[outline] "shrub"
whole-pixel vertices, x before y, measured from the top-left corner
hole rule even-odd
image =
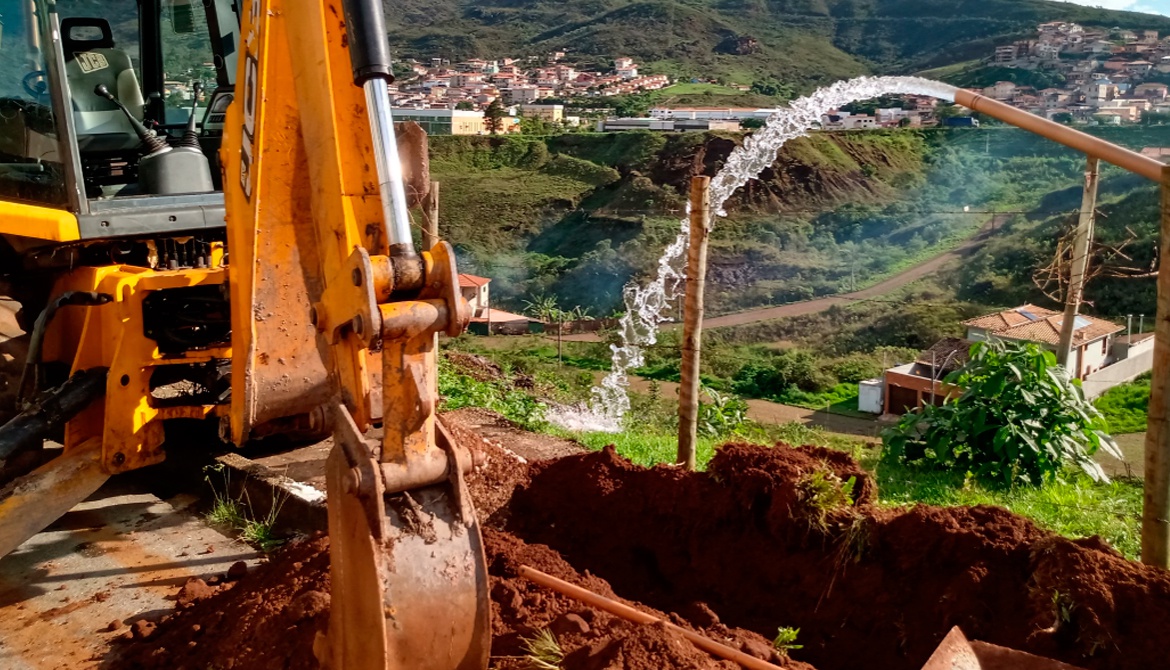
[[[947,383],[962,389],[959,395],[950,397],[942,404],[906,414],[898,424],[882,433],[886,458],[915,465],[928,466],[968,473],[983,481],[1003,485],[1019,483],[1036,486],[1055,476],[1068,464],[1076,464],[1097,482],[1109,479],[1092,457],[1100,447],[1121,458],[1113,439],[1101,430],[1105,423],[1099,411],[1090,404],[1064,368],[1058,365],[1053,354],[1032,343],[979,342],[972,346],[969,364],[945,378]]]

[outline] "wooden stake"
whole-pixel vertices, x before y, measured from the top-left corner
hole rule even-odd
[[[556,592],[590,606],[631,622],[647,625],[660,625],[683,637],[700,649],[718,657],[729,660],[751,670],[783,670],[780,667],[665,620],[661,619],[618,601],[608,598],[525,565],[520,565],[519,570],[520,576]]]
[[[422,204],[424,219],[422,229],[422,241],[424,250],[428,250],[435,246],[439,240],[438,226],[439,208],[439,189],[440,185],[438,181],[431,181],[429,190]]]
[[[1157,308],[1151,390],[1148,414],[1148,426],[1145,444],[1145,472],[1142,531],[1142,562],[1165,569],[1170,567],[1170,395],[1168,387],[1170,380],[1170,166],[1163,167],[1161,187],[1161,237],[1159,269],[1157,281]]]
[[[1075,370],[1073,364],[1073,340],[1076,328],[1075,324],[1082,298],[1087,275],[1092,243],[1094,236],[1095,210],[1098,189],[1099,159],[1090,155],[1087,159],[1084,188],[1081,208],[1074,238],[1072,263],[1059,345],[1057,349],[1058,362],[1065,366],[1074,377],[1079,377],[1081,363],[1078,356]]]
[[[696,466],[697,419],[699,404],[699,371],[701,355],[701,331],[704,307],[705,276],[707,267],[707,252],[710,223],[710,177],[700,176],[692,178],[690,196],[690,235],[688,255],[683,331],[680,390],[678,464],[692,471]]]

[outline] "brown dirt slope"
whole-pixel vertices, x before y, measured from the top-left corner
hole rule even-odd
[[[550,545],[576,567],[608,580],[619,593],[661,609],[678,611],[694,601],[706,602],[727,624],[769,634],[779,626],[799,627],[803,649],[793,655],[823,670],[853,670],[862,658],[870,668],[918,670],[951,626],[960,625],[969,637],[1028,651],[1095,670],[1128,670],[1165,665],[1165,635],[1170,628],[1170,574],[1128,561],[1095,539],[1072,542],[1041,530],[1025,519],[994,507],[877,509],[870,506],[872,484],[846,456],[811,447],[770,449],[738,445],[721,448],[706,473],[686,473],[667,467],[636,468],[610,450],[538,465],[529,486],[516,494],[512,508],[512,530],[529,541]],[[823,482],[843,484],[854,476],[851,504],[840,499],[824,513],[834,491]]]

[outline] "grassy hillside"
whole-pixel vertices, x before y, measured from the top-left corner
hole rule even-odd
[[[742,139],[739,134],[662,134],[636,132],[617,134],[574,134],[548,138],[432,137],[432,175],[442,182],[443,234],[457,244],[466,268],[498,279],[492,294],[516,307],[538,293],[557,294],[565,305],[584,305],[599,315],[619,306],[621,287],[633,277],[649,274],[664,246],[677,234],[690,176],[714,173]],[[779,210],[790,210],[795,219],[806,220],[809,212],[839,205],[852,207],[875,206],[896,199],[899,185],[918,180],[927,146],[921,137],[913,133],[853,133],[805,138],[792,143],[759,181],[737,195],[730,208],[736,217],[716,237],[712,261],[736,266],[745,254],[771,262],[768,252],[783,238],[797,241],[802,235],[787,230],[789,224],[774,220]],[[742,302],[738,297],[723,301],[729,308]],[[737,272],[725,268],[720,276],[732,279]],[[765,271],[747,283],[772,277]],[[770,293],[754,299],[770,300]]]
[[[707,307],[713,314],[834,294],[865,285],[927,259],[975,232],[997,213],[1010,219],[984,249],[947,280],[946,289],[966,300],[992,305],[1045,299],[1030,281],[1034,270],[1044,264],[1078,204],[1083,157],[1024,131],[1000,127],[976,131],[952,130],[822,133],[790,143],[771,167],[737,194],[712,234]],[[742,139],[739,134],[662,134],[636,132],[605,135],[585,133],[542,138],[432,137],[432,172],[442,183],[443,234],[458,246],[465,269],[497,278],[492,294],[513,309],[540,294],[556,295],[564,307],[585,306],[600,316],[619,306],[622,285],[653,273],[660,252],[678,232],[690,176],[715,173]],[[1117,245],[1132,234],[1126,264],[1144,267],[1153,262],[1157,194],[1139,178],[1117,172],[1109,172],[1102,185],[1101,239]],[[1152,279],[1100,278],[1090,288],[1090,295],[1106,313],[1151,313]],[[1168,145],[1170,127],[1097,128],[1105,138],[1132,147]]]
[[[983,56],[994,42],[1033,30],[1039,22],[1060,19],[1098,26],[1170,30],[1170,18],[1106,10],[1044,0],[587,0],[569,3],[552,0],[405,0],[387,4],[391,39],[402,55],[464,57],[537,54],[556,49],[568,51],[572,59],[600,64],[617,55],[628,55],[647,63],[652,71],[688,76],[721,77],[743,83],[772,78],[793,84],[799,93],[835,79],[871,72],[909,72]],[[754,37],[755,47],[735,49],[736,39]]]

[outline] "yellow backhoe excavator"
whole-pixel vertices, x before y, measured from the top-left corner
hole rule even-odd
[[[469,319],[448,243],[418,252],[411,237],[408,200],[388,96],[392,75],[381,0],[0,0],[0,269],[7,296],[20,302],[22,325],[29,333],[27,362],[14,388],[17,415],[0,429],[0,461],[11,462],[55,437],[65,446],[60,455],[5,484],[0,497],[0,555],[6,554],[96,490],[110,476],[158,463],[166,457],[168,427],[190,420],[211,422],[236,446],[266,435],[305,431],[334,434],[327,475],[333,603],[328,631],[314,646],[326,668],[486,669],[489,643],[487,582],[480,533],[463,478],[471,459],[436,426],[436,333],[459,334]],[[202,112],[194,80],[214,80]],[[362,437],[375,421],[384,427],[380,445]]]

